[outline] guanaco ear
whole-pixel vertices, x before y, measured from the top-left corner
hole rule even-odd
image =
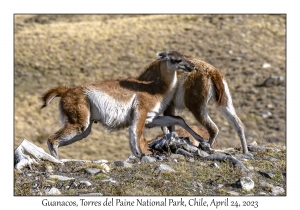
[[[159,52],[155,55],[160,56],[156,59],[159,60],[163,60],[167,57],[167,53],[165,52]]]

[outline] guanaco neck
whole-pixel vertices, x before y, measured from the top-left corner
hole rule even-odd
[[[168,68],[167,63],[167,61],[161,61],[160,64],[161,78],[169,88],[169,90],[173,88],[174,87],[175,87],[177,80],[177,72]]]

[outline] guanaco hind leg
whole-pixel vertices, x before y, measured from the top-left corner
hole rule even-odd
[[[157,116],[150,122],[149,122],[145,125],[147,128],[156,127],[168,127],[178,125],[185,129],[188,132],[197,140],[200,142],[204,142],[206,140],[192,130],[186,123],[183,118],[182,118],[178,116]]]

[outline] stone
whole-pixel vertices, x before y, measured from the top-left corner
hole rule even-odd
[[[258,171],[261,175],[268,178],[272,178],[275,177],[276,173],[272,172],[262,171]]]
[[[262,180],[261,179],[260,184],[259,186],[263,189],[268,191],[269,190],[274,187],[273,185],[269,183],[264,180]]]
[[[156,162],[156,158],[149,156],[144,156],[141,158],[141,162],[144,163],[149,163]]]
[[[248,191],[252,190],[254,187],[254,181],[249,177],[242,177],[238,180],[239,184],[243,190]]]
[[[124,161],[116,161],[113,163],[117,166],[128,168],[131,168],[132,166],[132,164],[128,162]]]
[[[83,184],[88,187],[92,185],[89,181],[88,181],[82,180],[84,181],[80,181],[80,184]]]
[[[249,142],[248,146],[258,146],[257,142],[255,141],[254,141],[250,143]]]
[[[51,189],[47,188],[45,191],[45,194],[48,195],[61,195],[61,192],[56,188],[52,187]]]
[[[170,157],[170,159],[176,159],[182,161],[186,160],[185,159],[185,157],[183,155],[179,154],[171,154]]]
[[[270,68],[271,66],[272,65],[268,63],[264,63],[262,66],[262,68]]]
[[[273,157],[269,156],[266,156],[263,158],[272,162],[274,162],[279,161],[279,160]]]
[[[107,174],[110,170],[109,166],[105,163],[103,162],[99,164],[101,165],[100,166],[103,168],[104,172],[107,172]]]
[[[46,169],[46,173],[52,174],[53,173],[53,169],[52,166],[47,166]]]
[[[196,150],[194,153],[194,156],[199,157],[205,157],[210,155],[206,152],[202,150],[198,150],[200,149]]]
[[[201,182],[194,181],[193,183],[193,187],[195,188],[199,188],[197,189],[201,191],[203,190],[203,186]]]
[[[67,181],[74,180],[74,178],[73,177],[69,177],[58,175],[50,175],[49,178],[52,179],[58,179],[60,181]]]
[[[227,191],[227,195],[228,194],[232,196],[239,196],[239,193],[234,191]]]
[[[124,162],[131,163],[135,163],[139,162],[139,158],[135,157],[134,155],[130,155]]]
[[[102,170],[97,168],[86,168],[85,171],[87,173],[90,175],[96,175],[102,172]]]
[[[159,173],[174,172],[176,171],[168,165],[164,164],[162,164],[160,165],[159,166],[155,168],[154,173],[157,173],[155,174]]]
[[[118,182],[114,180],[111,178],[107,178],[109,179],[104,179],[100,181],[103,182],[107,182],[116,183]]]
[[[285,190],[281,187],[277,186],[271,188],[272,195],[276,196],[277,195],[281,195],[285,194]]]
[[[209,165],[209,166],[213,168],[220,168],[217,163],[214,162]]]

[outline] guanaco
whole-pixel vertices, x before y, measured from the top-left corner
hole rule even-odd
[[[176,92],[171,102],[164,112],[164,115],[169,116],[177,115],[179,111],[187,109],[191,112],[198,122],[206,128],[209,134],[209,143],[211,147],[213,145],[218,134],[219,130],[216,124],[212,120],[208,114],[207,109],[207,105],[211,98],[214,98],[217,105],[217,108],[223,115],[236,131],[240,139],[244,155],[245,154],[250,154],[247,147],[243,124],[237,115],[235,111],[227,82],[223,74],[216,68],[212,65],[203,61],[185,55],[186,58],[195,65],[195,70],[189,74],[181,73],[177,74]],[[157,61],[155,61],[136,78],[140,80],[153,81],[159,74],[159,69],[157,69]],[[175,126],[171,126],[164,130],[165,132],[169,132],[175,131]]]
[[[191,133],[193,137],[199,141],[205,141],[202,137],[197,134],[186,124],[182,118],[170,116],[160,116],[165,110],[173,98],[176,91],[177,83],[177,72],[186,72],[190,73],[194,68],[194,64],[190,61],[186,59],[184,55],[176,51],[167,51],[157,53],[158,56],[157,61],[152,64],[157,71],[155,79],[151,81],[144,81],[140,79],[131,78],[116,80],[106,80],[98,82],[90,83],[71,88],[60,86],[49,90],[43,94],[42,99],[44,103],[42,108],[46,107],[55,97],[60,97],[59,107],[60,117],[63,124],[62,128],[48,138],[47,143],[50,152],[52,156],[59,158],[58,151],[59,147],[68,145],[87,137],[90,134],[92,125],[94,121],[99,122],[109,130],[112,131],[124,128],[129,127],[129,139],[131,151],[136,157],[140,157],[142,153],[149,153],[148,143],[144,139],[143,131],[144,127],[149,128],[159,126],[172,126],[179,125]]]

